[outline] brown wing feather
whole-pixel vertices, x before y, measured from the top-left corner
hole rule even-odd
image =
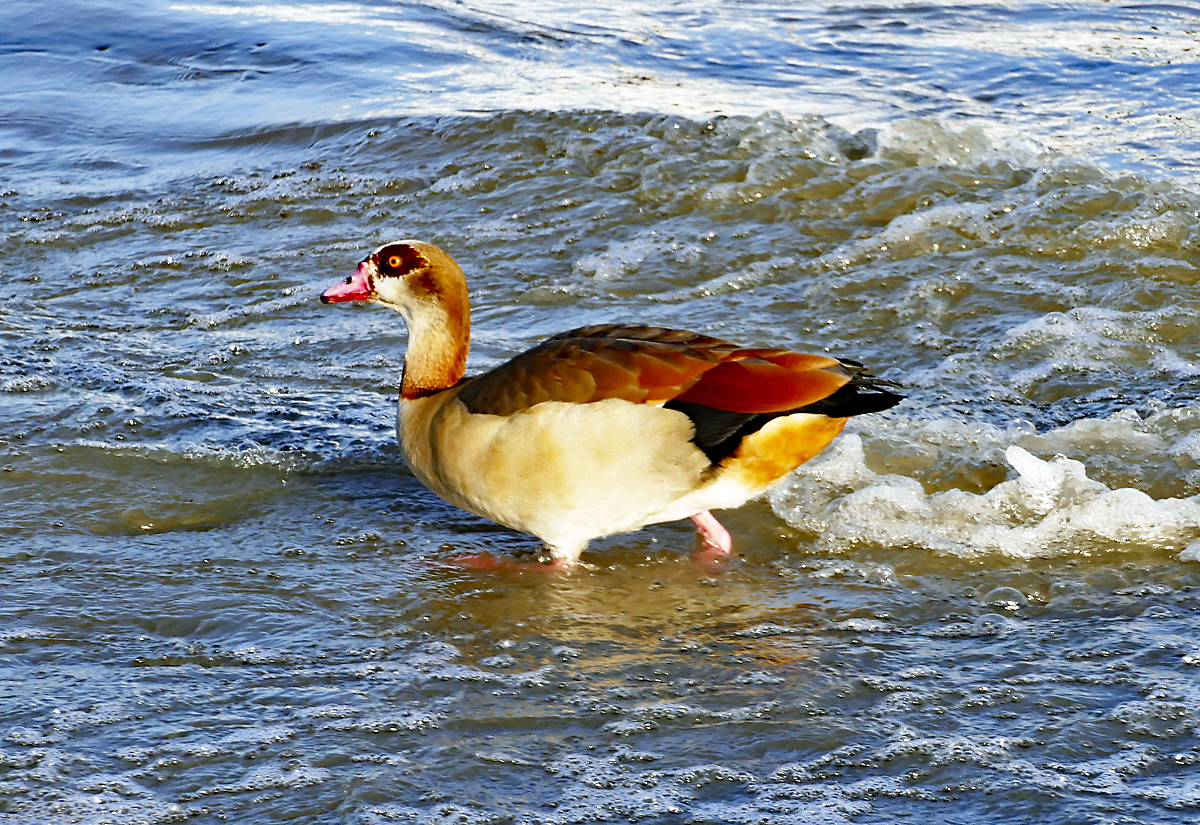
[[[636,403],[661,403],[677,396],[694,383],[702,373],[716,366],[725,354],[737,350],[734,344],[692,333],[655,327],[607,325],[582,328],[559,334],[489,372],[470,380],[458,397],[473,412],[506,416],[547,400],[586,403],[617,397]]]
[[[740,348],[730,342],[693,332],[659,327],[609,324],[584,327],[559,334],[489,372],[469,380],[457,396],[474,413],[509,415],[545,401],[586,403],[617,397],[635,403],[661,403],[676,399],[734,412],[774,412],[800,407],[830,395],[851,379],[836,359],[773,349]]]

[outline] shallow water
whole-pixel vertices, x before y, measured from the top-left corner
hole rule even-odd
[[[875,823],[911,817],[933,822],[1185,823],[1200,805],[1200,567],[1200,347],[1194,9],[1114,4],[678,5],[654,12],[624,6],[148,3],[5,7],[0,47],[0,497],[0,822]],[[723,515],[740,557],[721,570],[693,562],[690,522],[597,541],[572,575],[470,572],[451,563],[465,553],[513,554],[535,542],[447,507],[404,471],[394,444],[394,405],[406,334],[398,317],[374,307],[322,307],[315,298],[377,244],[400,236],[434,240],[465,266],[474,310],[473,370],[492,366],[549,334],[585,323],[630,319],[856,358],[909,388],[901,407],[855,420],[834,446],[763,500]]]

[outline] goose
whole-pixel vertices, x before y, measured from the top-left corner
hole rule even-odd
[[[853,416],[888,409],[903,400],[895,383],[870,375],[859,362],[774,348],[745,347],[704,334],[655,326],[616,323],[586,326],[557,334],[486,373],[464,378],[470,339],[470,313],[466,279],[460,266],[438,246],[413,239],[383,244],[361,261],[354,273],[321,293],[322,303],[361,301],[381,304],[400,313],[408,329],[396,431],[403,458],[417,479],[449,504],[542,540],[539,563],[571,568],[592,539],[638,530],[646,525],[690,518],[696,525],[703,552],[719,558],[732,552],[732,536],[709,511],[740,507],[825,448]]]

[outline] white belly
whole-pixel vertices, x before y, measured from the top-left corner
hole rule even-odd
[[[589,539],[637,529],[652,522],[684,518],[697,511],[676,513],[675,503],[710,483],[708,458],[690,442],[694,428],[682,412],[615,399],[586,404],[547,402],[509,416],[471,414],[452,391],[423,399],[401,401],[397,431],[402,451],[414,474],[435,493],[454,505],[508,527],[537,535],[560,557],[577,556]]]

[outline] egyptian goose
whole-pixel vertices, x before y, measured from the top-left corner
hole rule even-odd
[[[747,348],[698,333],[649,326],[613,324],[589,326],[561,333],[482,375],[464,378],[470,335],[470,314],[465,276],[453,258],[431,244],[408,240],[383,245],[364,259],[353,274],[323,292],[321,302],[372,301],[399,311],[409,328],[396,431],[403,456],[417,478],[446,501],[471,513],[540,538],[545,546],[539,560],[566,567],[575,563],[591,539],[689,517],[695,522],[706,550],[715,555],[730,553],[731,537],[709,510],[741,506],[824,448],[841,431],[849,416],[888,409],[900,401],[896,384],[871,376],[856,362],[777,349]]]

